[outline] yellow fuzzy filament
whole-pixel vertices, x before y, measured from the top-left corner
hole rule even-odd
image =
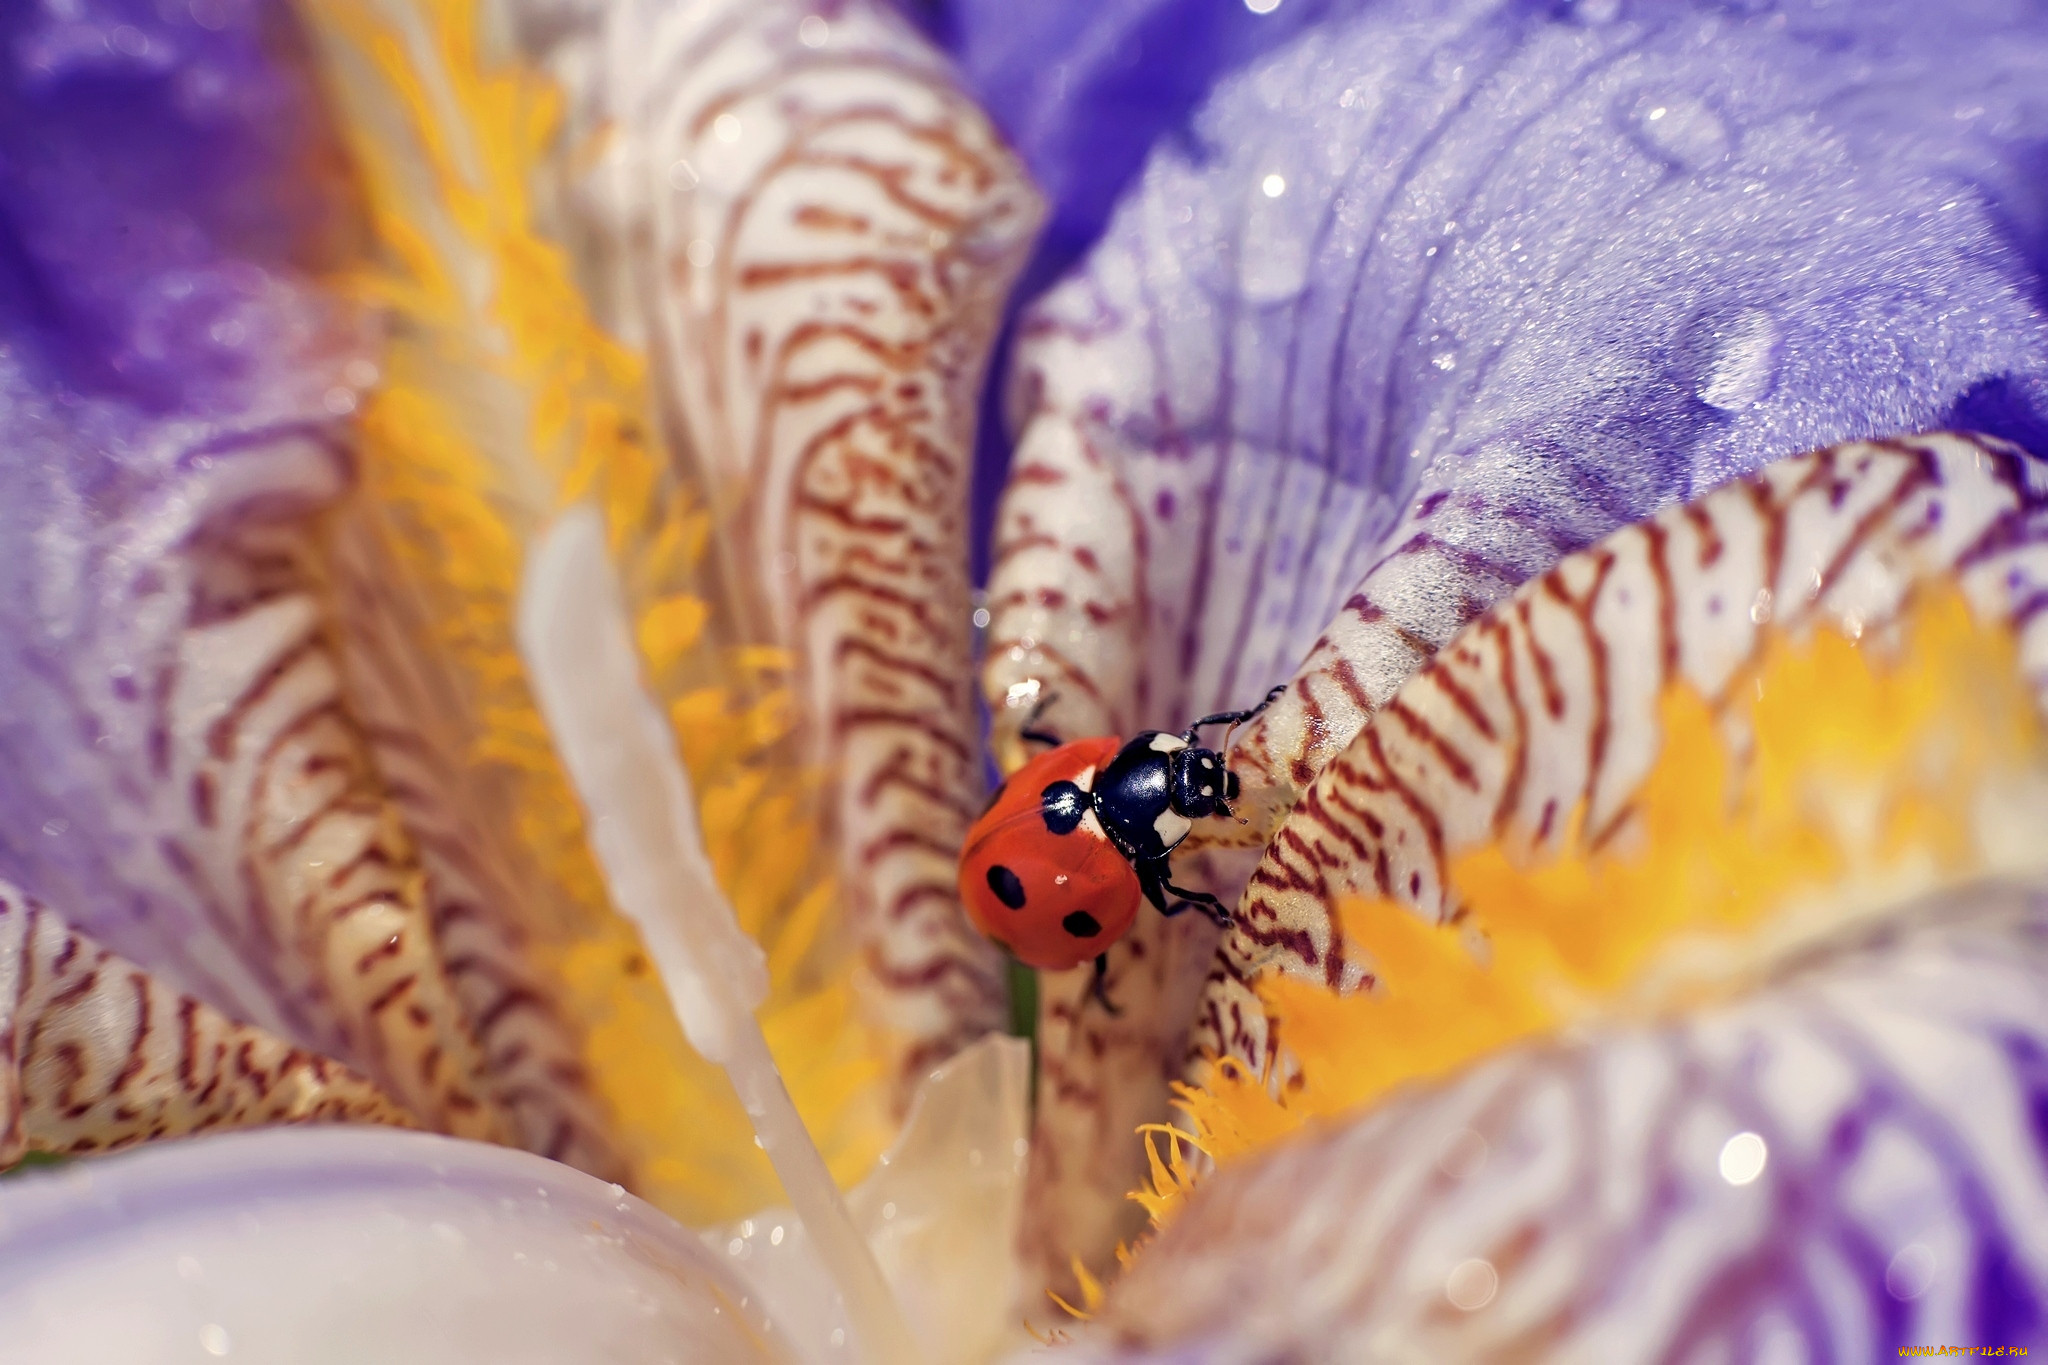
[[[2030,835],[2042,813],[2043,731],[2007,629],[1978,625],[1956,592],[1927,593],[1885,637],[1860,646],[1826,629],[1799,641],[1774,633],[1718,707],[1681,685],[1661,697],[1661,750],[1634,802],[1633,828],[1618,848],[1588,852],[1576,817],[1554,857],[1532,858],[1496,842],[1454,857],[1449,878],[1469,924],[1438,927],[1393,901],[1355,899],[1341,906],[1341,931],[1374,964],[1375,988],[1347,998],[1294,976],[1268,975],[1257,987],[1296,1071],[1281,1088],[1226,1059],[1200,1088],[1179,1088],[1189,1131],[1176,1137],[1221,1163],[1273,1146],[1317,1119],[1366,1106],[1400,1086],[1442,1076],[1498,1049],[1598,1017],[1653,1017],[1739,989],[1800,944],[1963,877],[2048,863]],[[1169,1162],[1155,1156],[1151,1187],[1134,1195],[1163,1221],[1196,1179],[1177,1149]],[[1484,953],[1474,954],[1469,929],[1483,936]]]
[[[1075,1256],[1070,1264],[1082,1297],[1082,1305],[1077,1307],[1055,1292],[1047,1291],[1048,1297],[1061,1309],[1075,1319],[1087,1321],[1099,1310],[1106,1297],[1106,1291],[1100,1278],[1093,1274],[1079,1258]]]
[[[690,1222],[727,1218],[777,1199],[777,1183],[723,1074],[691,1053],[630,928],[610,912],[585,840],[577,805],[528,693],[512,639],[513,610],[524,546],[559,508],[589,498],[604,511],[650,683],[671,712],[697,793],[707,851],[745,929],[765,946],[773,979],[762,1025],[801,1112],[842,1184],[863,1175],[891,1134],[880,1081],[885,1047],[855,1010],[848,957],[830,938],[836,900],[810,819],[817,779],[787,756],[792,709],[786,656],[757,642],[705,586],[704,564],[717,527],[698,493],[679,478],[652,440],[641,359],[593,324],[564,252],[536,229],[532,192],[556,126],[557,94],[531,72],[486,58],[476,0],[425,0],[412,4],[303,0],[351,147],[380,254],[377,268],[343,284],[391,319],[381,383],[360,412],[361,495],[392,566],[432,625],[429,649],[453,675],[474,717],[465,755],[505,792],[511,831],[544,876],[551,921],[530,926],[537,961],[557,979],[561,1012],[584,1029],[586,1066],[634,1166],[640,1193]]]

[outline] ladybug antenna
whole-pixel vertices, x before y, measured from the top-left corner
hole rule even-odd
[[[1043,714],[1058,698],[1058,693],[1048,693],[1039,698],[1025,719],[1019,733],[1022,740],[1043,744],[1053,748],[1061,747],[1063,741],[1057,735],[1038,729],[1037,724]]]
[[[1217,713],[1206,716],[1192,723],[1183,733],[1182,738],[1190,745],[1194,744],[1199,730],[1211,725],[1220,724],[1230,727],[1256,717],[1275,701],[1288,688],[1286,683],[1274,685],[1256,706],[1250,709]],[[1229,732],[1227,727],[1223,743],[1227,747]]]

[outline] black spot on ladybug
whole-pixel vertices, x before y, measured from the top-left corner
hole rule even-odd
[[[998,864],[989,869],[986,880],[991,890],[1003,904],[1013,910],[1022,909],[1026,901],[1025,891],[1022,882],[1013,871],[1005,866]]]
[[[1048,785],[1042,792],[1041,801],[1043,817],[1049,832],[1059,835],[1068,834],[1076,828],[1089,809],[1088,794],[1071,781],[1061,780]]]
[[[1078,911],[1068,914],[1062,921],[1062,927],[1071,935],[1078,938],[1091,938],[1101,933],[1101,925],[1093,916],[1085,912]]]

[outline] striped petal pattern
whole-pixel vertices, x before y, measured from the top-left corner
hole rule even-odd
[[[11,1165],[28,1152],[80,1155],[215,1129],[289,1122],[354,1121],[412,1127],[409,1116],[360,1075],[261,1030],[237,1023],[209,1005],[173,989],[71,929],[54,912],[0,883],[0,1167]]]
[[[550,39],[549,60],[573,99],[573,132],[603,151],[574,194],[610,322],[650,346],[672,441],[717,519],[741,638],[786,649],[797,663],[803,754],[828,780],[824,802],[846,914],[885,1022],[905,1039],[900,1071],[908,1079],[1003,1019],[1004,993],[996,955],[967,927],[953,892],[954,859],[980,795],[965,565],[970,457],[983,368],[1009,283],[1022,263],[1040,214],[1035,195],[985,119],[917,35],[879,4],[700,3],[677,6],[619,4]]]
[[[1279,1359],[1417,1361],[1886,1359],[1930,1343],[2037,1346],[2048,1323],[2048,1183],[2042,1179],[2037,1128],[2048,1050],[2048,900],[2038,888],[1991,886],[1919,906],[1879,932],[1801,961],[1747,999],[1660,1024],[1499,1054],[1443,1085],[1403,1094],[1365,1114],[1213,1175],[1114,1289],[1078,1360],[1224,1365]]]
[[[2048,571],[2048,476],[2018,449],[1983,437],[1944,435],[1840,446],[1789,460],[1620,532],[1522,588],[1429,662],[1325,769],[1278,834],[1253,876],[1197,1023],[1197,1050],[1266,1068],[1276,1060],[1250,980],[1270,968],[1354,991],[1370,983],[1370,967],[1348,956],[1333,917],[1341,898],[1380,895],[1441,923],[1458,913],[1446,872],[1457,853],[1491,841],[1551,850],[1577,840],[1596,850],[1626,836],[1637,790],[1659,752],[1658,698],[1671,683],[1685,683],[1718,706],[1768,634],[1826,624],[1857,636],[1890,620],[1916,583],[1952,574],[1983,616],[2014,623],[2028,678],[2048,683],[2048,636],[2038,614]]]
[[[1415,670],[1505,594],[1602,536],[1785,454],[1845,440],[1954,423],[2031,441],[2043,432],[2048,325],[2038,303],[2042,224],[2027,183],[2043,125],[2025,93],[2048,39],[2036,16],[1992,9],[1946,24],[1909,5],[1860,5],[1853,17],[1802,4],[1737,13],[1711,4],[1525,6],[1479,1],[1331,6],[1303,34],[1216,85],[1183,139],[1161,140],[1088,257],[1021,316],[1010,392],[1018,441],[997,521],[983,680],[1000,761],[1017,762],[1016,728],[1039,699],[1059,734],[1129,733],[1251,703],[1277,682],[1289,691],[1231,744],[1248,823],[1208,822],[1187,850],[1185,881],[1234,901],[1292,807]],[[1089,1144],[1166,1114],[1164,1082],[1189,1056],[1157,1019],[1181,1017],[1214,963],[1206,930],[1144,918],[1110,960],[1122,1021],[1087,1010],[1085,973],[1043,985],[1045,1182],[1033,1207],[1061,1207],[1056,1181],[1100,1182],[1046,1224],[1083,1230],[1044,1257],[1056,1269],[1075,1251],[1100,1264],[1135,1214],[1101,1202],[1115,1183]],[[1256,1047],[1244,998],[1210,985],[1199,1044]],[[1292,933],[1254,901],[1253,930]],[[1239,935],[1230,957],[1244,970],[1256,945]],[[1056,1173],[1052,1134],[1076,1135]],[[1351,847],[1315,854],[1354,866]]]

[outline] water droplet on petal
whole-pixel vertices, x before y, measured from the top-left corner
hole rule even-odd
[[[1464,1180],[1477,1173],[1490,1153],[1490,1145],[1482,1135],[1470,1128],[1459,1128],[1447,1138],[1439,1154],[1437,1165],[1445,1175],[1458,1180]]]
[[[1925,1245],[1917,1242],[1906,1245],[1891,1258],[1885,1274],[1886,1289],[1896,1300],[1909,1301],[1921,1297],[1933,1286],[1937,1268],[1934,1252]]]
[[[820,15],[809,15],[802,19],[797,27],[799,40],[806,48],[817,49],[824,47],[829,40],[830,28],[828,21]]]
[[[1768,1148],[1763,1138],[1757,1133],[1746,1131],[1736,1134],[1727,1140],[1720,1152],[1718,1160],[1719,1174],[1729,1185],[1741,1187],[1751,1184],[1762,1174],[1768,1159]]]
[[[208,1323],[199,1328],[199,1344],[207,1354],[218,1357],[224,1357],[230,1353],[232,1343],[229,1333],[220,1324]]]
[[[713,121],[712,130],[718,141],[728,144],[736,143],[743,134],[743,124],[737,116],[730,113],[722,113]]]
[[[1270,14],[1279,8],[1283,0],[1245,0],[1246,8],[1255,14],[1261,15]]]
[[[1498,1275],[1491,1263],[1483,1259],[1473,1258],[1459,1263],[1450,1273],[1445,1283],[1445,1296],[1453,1306],[1463,1311],[1471,1312],[1483,1307],[1493,1299],[1498,1289]]]
[[[1635,140],[1653,156],[1681,170],[1698,170],[1725,160],[1733,149],[1733,138],[1727,123],[1712,107],[1690,96],[1644,98],[1636,104],[1628,129]]]
[[[1696,391],[1702,401],[1726,412],[1746,410],[1769,395],[1775,386],[1779,353],[1784,334],[1782,326],[1773,314],[1761,308],[1744,308],[1726,323],[1713,328],[1712,353]]]
[[[1306,287],[1314,241],[1315,215],[1298,201],[1298,179],[1270,169],[1257,182],[1246,211],[1238,261],[1239,289],[1249,303],[1282,303],[1299,295]]]

